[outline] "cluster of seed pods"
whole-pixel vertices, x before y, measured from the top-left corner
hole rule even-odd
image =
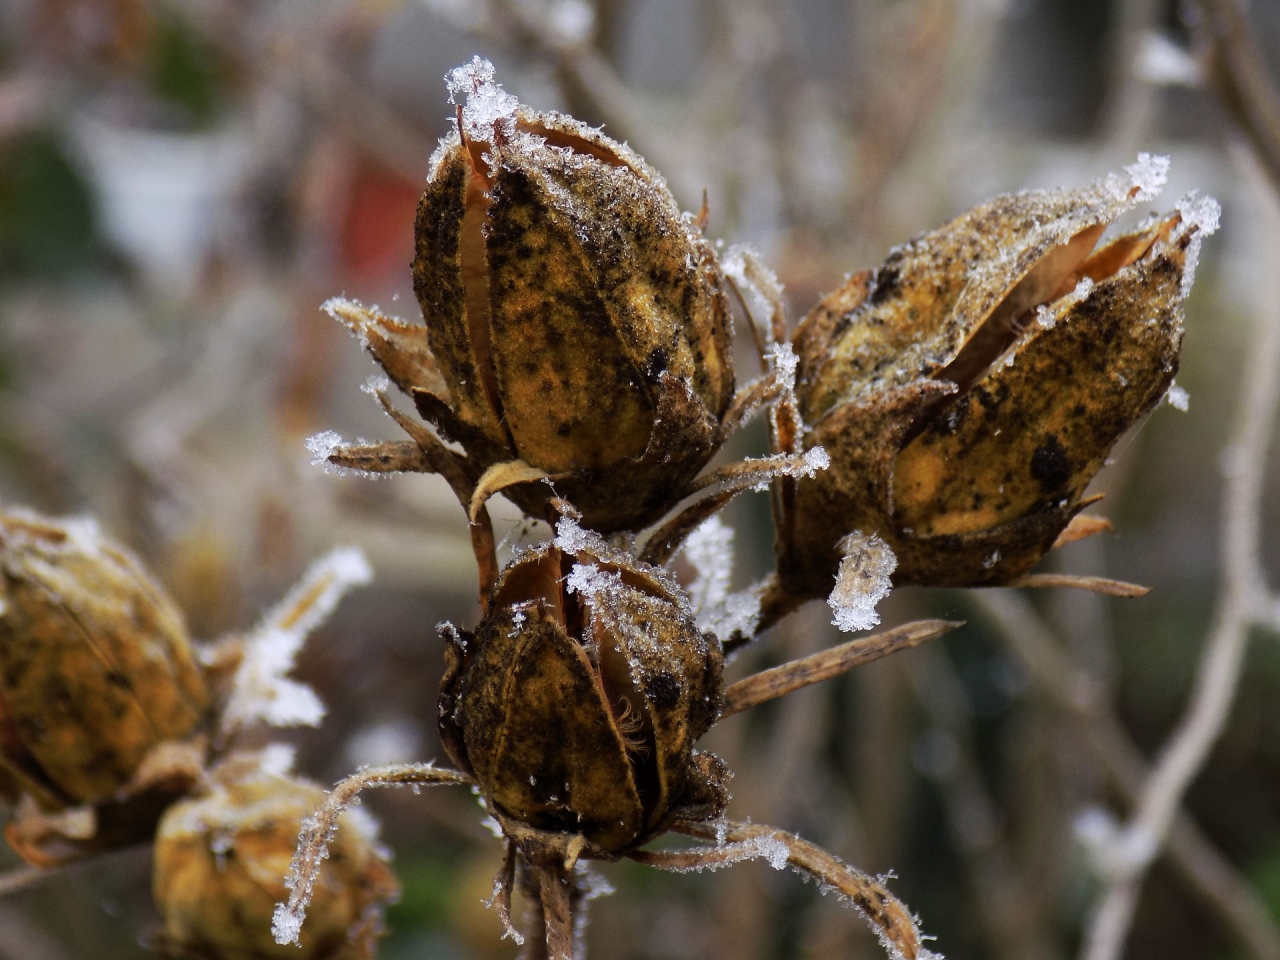
[[[479,58],[449,75],[457,125],[436,151],[418,211],[413,279],[424,322],[406,322],[343,299],[325,306],[356,335],[386,375],[371,391],[408,440],[347,444],[330,432],[309,441],[317,460],[345,471],[440,473],[465,510],[479,576],[478,622],[467,630],[443,624],[447,664],[436,706],[440,733],[454,769],[411,764],[361,771],[328,794],[288,774],[279,751],[236,751],[236,734],[252,723],[319,722],[319,703],[253,651],[300,643],[297,627],[360,575],[321,569],[252,635],[196,652],[174,606],[134,559],[91,529],[18,512],[0,517],[0,794],[19,809],[5,835],[24,859],[46,865],[153,836],[163,950],[216,959],[274,955],[275,943],[302,943],[306,960],[372,958],[382,906],[396,886],[365,820],[346,808],[365,786],[463,784],[474,787],[508,842],[492,902],[515,937],[535,937],[538,956],[582,959],[575,934],[590,896],[588,862],[629,858],[670,870],[714,868],[757,857],[815,878],[860,910],[894,958],[928,958],[915,918],[880,882],[783,830],[728,820],[730,770],[695,743],[721,718],[943,633],[952,625],[934,620],[892,628],[726,686],[725,658],[810,599],[828,598],[840,628],[859,632],[879,623],[874,604],[895,584],[983,586],[1021,583],[1051,547],[1105,525],[1083,514],[1088,486],[1118,439],[1171,389],[1181,346],[1184,308],[1202,238],[1216,227],[1217,205],[1196,196],[1105,242],[1108,225],[1159,193],[1168,162],[1151,156],[1086,188],[1002,195],[893,250],[879,269],[853,274],[789,330],[778,284],[755,256],[737,252],[728,271],[704,234],[708,216],[682,213],[660,175],[628,148],[564,115],[531,112],[503,90]],[[677,553],[715,555],[721,509],[741,491],[769,487],[776,531],[776,570],[753,590],[730,595],[722,572],[682,585],[670,566]],[[547,539],[500,566],[486,501],[499,492],[549,528]],[[732,366],[730,293],[769,305],[770,317],[744,317],[759,347],[762,377],[739,387]],[[726,438],[757,414],[769,415],[770,456],[714,466]],[[643,849],[672,830],[699,841],[683,851]],[[522,934],[509,913],[517,884],[529,903]],[[408,414],[391,397],[392,384],[413,404]]]

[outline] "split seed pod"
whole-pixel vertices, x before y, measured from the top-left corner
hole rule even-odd
[[[103,537],[94,521],[82,519],[58,521],[27,511],[0,512],[0,788],[32,796],[45,811],[115,802],[126,792],[146,759],[164,745],[193,736],[205,717],[209,698],[179,610],[130,553]]]
[[[591,856],[615,857],[663,831],[676,816],[714,819],[727,801],[725,767],[716,757],[691,749],[719,715],[722,692],[722,654],[715,637],[700,633],[680,601],[678,588],[663,575],[562,519],[557,540],[512,562],[500,576],[488,614],[472,636],[452,632],[439,706],[441,737],[455,763],[475,777],[494,815],[513,839],[532,830],[584,836]]]
[[[382,907],[398,893],[395,879],[376,843],[376,829],[362,810],[347,811],[315,884],[312,919],[301,935],[301,948],[277,945],[270,932],[275,903],[288,897],[285,881],[303,818],[311,815],[323,802],[326,791],[314,784],[263,770],[258,762],[237,756],[214,771],[209,794],[173,805],[162,819],[155,840],[153,892],[163,920],[162,945],[169,954],[211,960],[265,960],[269,958],[308,960],[370,960],[375,954],[375,942],[381,931]]]
[[[800,597],[826,594],[840,562],[839,540],[854,531],[880,536],[897,555],[896,583],[957,586],[1009,583],[1035,564],[1082,505],[1082,495],[1117,439],[1165,394],[1176,371],[1183,330],[1183,309],[1202,235],[1216,227],[1217,205],[1210,199],[1183,201],[1177,214],[1158,219],[1093,251],[1107,224],[1162,183],[1167,161],[1145,157],[1129,170],[1131,180],[1114,176],[1086,190],[1028,192],[996,198],[895,250],[879,270],[856,275],[822,301],[800,324],[793,339],[801,361],[797,393],[810,445],[821,444],[831,456],[832,468],[788,490],[780,525],[777,573],[784,592]]]
[[[729,311],[722,272],[699,226],[681,212],[661,176],[630,149],[565,115],[528,111],[492,81],[492,66],[477,60],[452,74],[451,90],[469,96],[455,132],[441,141],[418,209],[413,277],[426,328],[373,316],[353,325],[393,382],[413,398],[421,416],[464,449],[475,477],[496,464],[516,461],[557,478],[557,491],[581,510],[587,527],[606,531],[642,528],[665,512],[720,445],[719,425],[735,389],[729,342]],[[548,489],[526,482],[505,492],[529,514],[548,517]]]

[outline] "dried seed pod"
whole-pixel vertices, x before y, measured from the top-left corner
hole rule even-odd
[[[413,277],[426,328],[391,321],[372,313],[343,315],[399,388],[412,395],[421,416],[465,449],[474,478],[495,464],[518,460],[557,479],[557,490],[581,510],[589,527],[602,530],[639,529],[665,512],[720,445],[720,423],[734,391],[725,282],[714,252],[693,220],[682,214],[660,175],[631,150],[565,115],[528,111],[492,81],[492,66],[477,60],[452,75],[451,89],[469,96],[455,132],[441,141],[418,209]],[[525,483],[506,492],[529,514],[548,516],[547,487]]]
[[[614,856],[663,831],[675,816],[715,817],[726,802],[724,766],[714,756],[695,752],[692,745],[718,717],[722,694],[722,656],[717,640],[699,632],[683,605],[678,588],[658,569],[642,564],[564,519],[557,540],[512,562],[501,575],[488,614],[473,635],[454,634],[439,704],[442,739],[455,762],[475,777],[497,817],[539,831],[583,835],[593,856]]]
[[[359,809],[346,812],[315,884],[312,918],[301,934],[301,948],[276,945],[270,930],[275,903],[288,897],[285,882],[302,821],[320,807],[326,792],[316,785],[264,769],[257,755],[234,757],[215,770],[208,794],[172,805],[161,821],[155,840],[153,893],[163,919],[162,946],[171,953],[209,960],[261,960],[275,957],[308,960],[367,960],[375,955],[375,939],[381,932],[382,907],[398,893],[395,879],[376,843],[376,827]]]
[[[46,811],[118,801],[147,761],[173,742],[193,736],[204,719],[209,701],[204,679],[196,664],[181,613],[131,554],[105,538],[91,519],[53,520],[25,510],[0,513],[0,785],[33,796]]]
[[[797,395],[810,430],[805,443],[823,445],[832,459],[831,469],[787,491],[777,547],[780,590],[793,598],[829,592],[841,556],[838,541],[853,531],[880,536],[897,555],[896,583],[961,586],[1006,584],[1034,565],[1081,507],[1083,492],[1120,436],[1165,394],[1176,371],[1183,329],[1182,308],[1202,235],[1216,227],[1217,208],[1211,199],[1183,201],[1178,211],[1093,250],[1107,224],[1162,183],[1166,162],[1144,156],[1130,171],[1130,181],[1114,176],[1086,190],[1034,192],[999,197],[895,250],[878,272],[855,275],[816,307],[797,329],[794,342],[801,361]]]

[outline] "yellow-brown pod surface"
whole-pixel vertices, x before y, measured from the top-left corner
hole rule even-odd
[[[790,513],[779,526],[778,575],[786,593],[816,597],[829,592],[840,561],[839,539],[854,531],[879,534],[898,556],[894,582],[955,586],[1004,584],[1031,569],[1078,510],[1085,489],[1120,436],[1165,394],[1176,371],[1182,335],[1188,253],[1217,222],[1212,200],[1184,203],[1184,209],[1093,250],[1107,222],[1126,209],[1138,188],[1125,192],[1113,179],[1088,190],[1022,193],[998,198],[895,250],[878,272],[854,276],[806,317],[794,336],[800,363],[798,398],[811,429],[805,443],[824,446],[832,467],[796,485]]]
[[[301,947],[277,945],[271,931],[275,905],[289,897],[284,881],[297,843],[302,819],[311,816],[325,800],[325,790],[313,784],[265,770],[247,757],[236,757],[215,771],[207,794],[173,805],[162,818],[154,846],[153,893],[163,921],[162,944],[170,954],[215,960],[371,960],[381,928],[382,907],[396,895],[396,881],[378,848],[371,822],[358,809],[344,813],[316,883],[308,922],[300,933]]]
[[[46,809],[111,801],[127,786],[148,754],[161,743],[189,738],[204,720],[209,698],[179,610],[130,553],[103,537],[95,522],[85,519],[57,521],[27,511],[11,510],[0,514],[0,770],[0,784],[32,795]]]
[[[505,95],[488,75],[472,74],[476,84],[457,130],[440,144],[419,206],[413,275],[439,383],[405,383],[422,416],[463,447],[480,472],[494,463],[517,459],[557,476],[557,490],[583,513],[586,525],[596,530],[639,529],[670,507],[678,489],[703,467],[718,447],[718,425],[734,393],[724,279],[711,248],[691,218],[683,216],[661,177],[628,148],[562,114],[530,112]],[[546,516],[548,490],[537,484],[513,488],[506,493],[530,513]],[[376,358],[386,351],[369,344]]]
[[[695,753],[692,745],[717,719],[722,695],[721,652],[715,639],[700,633],[682,606],[678,589],[660,573],[579,530],[575,542],[562,538],[511,563],[502,574],[489,613],[472,635],[456,635],[440,697],[441,735],[454,761],[473,774],[498,815],[536,830],[583,835],[596,855],[617,855],[660,832],[678,812],[724,805],[723,767],[709,755]]]

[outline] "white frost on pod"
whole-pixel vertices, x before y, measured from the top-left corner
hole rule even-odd
[[[869,535],[856,531],[844,538],[840,545],[843,555],[839,568],[836,584],[827,601],[835,613],[832,623],[842,631],[853,632],[870,629],[880,623],[880,618],[874,607],[890,593],[892,575],[897,565],[897,558],[888,544],[875,534]]]

